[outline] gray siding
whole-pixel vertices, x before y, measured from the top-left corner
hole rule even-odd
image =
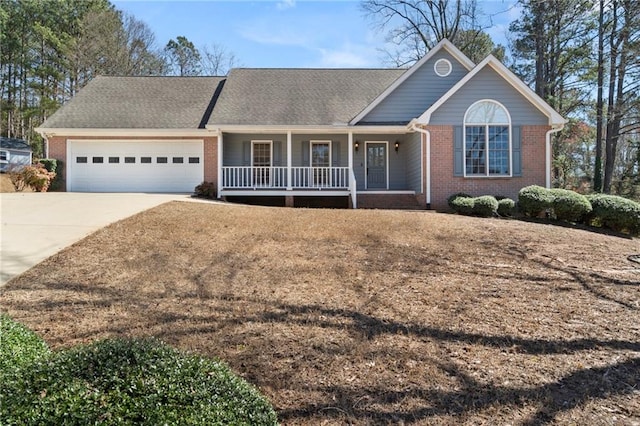
[[[286,165],[286,135],[266,134],[223,134],[223,166],[250,166],[250,150],[249,153],[249,158],[247,158],[246,146],[245,142],[249,142],[253,140],[269,140],[274,141],[274,155],[274,159],[279,159],[280,165]],[[279,149],[280,153],[275,152]],[[275,142],[280,142],[278,145]]]
[[[465,67],[443,49],[427,61],[368,114],[359,123],[408,122],[414,118],[418,117],[468,73]],[[434,70],[434,65],[437,60],[443,58],[449,60],[452,65],[452,73],[445,77],[439,77]]]
[[[353,169],[357,184],[357,190],[361,191],[365,191],[365,173],[366,151],[365,142],[388,142],[388,146],[389,190],[403,190],[412,189],[407,186],[407,161],[419,161],[419,155],[417,159],[410,157],[411,150],[409,146],[410,143],[406,135],[370,135],[358,134],[354,136],[354,141],[359,141],[359,148],[358,152],[354,152],[354,165]],[[398,152],[395,151],[394,145],[397,140],[401,143]]]
[[[463,124],[464,115],[469,106],[478,100],[487,99],[493,99],[503,104],[511,116],[512,125],[548,125],[548,118],[534,106],[521,94],[491,68],[485,67],[433,113],[429,124],[438,125]]]
[[[407,167],[406,176],[408,188],[413,190],[417,193],[421,192],[422,167],[421,164],[422,153],[421,144],[421,133],[415,133],[411,135],[407,135],[405,139],[406,143],[405,143],[407,151]]]
[[[21,170],[25,166],[31,164],[32,157],[30,152],[19,151],[8,149],[3,148],[0,150],[9,152],[9,158],[8,163],[0,163],[0,171],[16,171]]]

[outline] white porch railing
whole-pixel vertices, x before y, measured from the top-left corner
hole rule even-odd
[[[350,189],[350,171],[349,167],[291,167],[291,185],[287,181],[287,167],[261,167],[239,166],[222,166],[222,189],[330,189]]]

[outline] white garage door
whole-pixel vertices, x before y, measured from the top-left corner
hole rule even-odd
[[[77,192],[193,192],[195,186],[204,180],[204,154],[202,141],[119,141],[69,141],[67,148],[67,190]]]

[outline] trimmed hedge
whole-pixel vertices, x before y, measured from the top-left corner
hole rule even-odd
[[[498,200],[498,204],[497,213],[501,216],[507,217],[513,215],[515,211],[515,204],[514,200],[507,198],[502,198]]]
[[[468,197],[463,194],[456,197],[451,200],[450,205],[455,212],[459,214],[466,215],[472,215],[474,208],[474,198]]]
[[[535,217],[539,216],[543,212],[552,207],[553,203],[553,196],[549,190],[545,188],[535,185],[522,188],[519,192],[518,197],[518,209],[524,214],[528,216]]]
[[[460,192],[458,192],[448,197],[447,201],[448,205],[451,209],[455,211],[455,207],[454,202],[457,198],[473,198],[472,196],[466,193]]]
[[[591,194],[586,197],[591,204],[593,211],[588,215],[587,222],[593,226],[602,226],[620,232],[626,232],[633,235],[640,235],[640,203],[621,197],[617,196],[601,194]]]
[[[592,207],[589,201],[585,196],[569,190],[561,189],[551,189],[549,191],[553,198],[552,206],[554,214],[558,220],[570,222],[580,222],[592,211]]]
[[[194,192],[195,196],[200,197],[206,198],[215,199],[217,194],[217,185],[213,182],[206,182],[206,181],[196,186]]]
[[[44,343],[24,327],[8,320],[9,326],[17,340],[5,339],[5,317],[3,323],[0,355],[8,361],[3,363],[0,372],[0,425],[46,424],[92,424],[115,425],[127,424],[234,425],[277,425],[277,416],[269,402],[252,386],[237,376],[222,362],[184,353],[152,339],[137,340],[119,339],[106,340],[50,354]],[[7,367],[14,357],[23,361],[18,367]],[[36,355],[24,357],[25,352]],[[21,349],[14,352],[15,345]]]
[[[497,215],[498,206],[498,202],[495,197],[486,195],[488,196],[483,196],[477,197],[473,199],[473,206],[472,210],[473,214],[482,217],[492,217]]]

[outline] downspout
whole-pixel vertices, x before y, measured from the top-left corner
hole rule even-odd
[[[553,128],[546,132],[546,138],[545,155],[546,159],[545,164],[546,184],[546,188],[549,189],[551,188],[551,173],[552,157],[551,134],[559,132],[564,129],[564,122],[558,126],[560,127]]]
[[[223,187],[223,133],[221,129],[218,129],[217,132],[218,133],[217,138],[217,171],[218,169],[217,178],[217,198],[220,199],[222,198],[221,194]]]
[[[431,205],[431,172],[430,159],[431,155],[430,142],[430,131],[417,126],[414,122],[409,129],[418,132],[425,135],[426,141],[426,192],[426,206],[428,210]],[[421,178],[421,186],[423,183],[425,178]],[[423,145],[421,142],[421,151]]]

